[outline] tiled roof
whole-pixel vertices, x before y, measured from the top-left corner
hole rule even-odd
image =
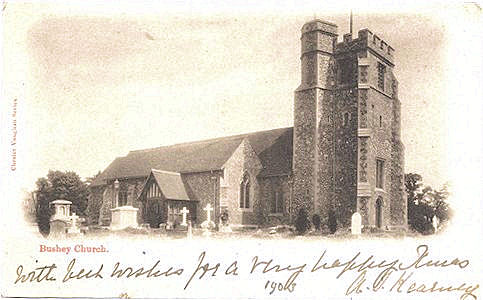
[[[247,138],[254,150],[260,158],[264,169],[260,172],[261,176],[285,174],[291,173],[293,128],[289,127],[232,136],[200,141],[178,144],[149,149],[132,151],[126,156],[117,158],[93,181],[92,186],[105,184],[107,180],[116,178],[147,177],[152,169],[181,173],[188,173],[201,172],[221,169],[223,165],[230,157],[243,140]]]
[[[178,173],[161,171],[159,170],[152,170],[152,174],[160,189],[165,198],[172,200],[190,200],[186,192],[185,187],[180,174]]]

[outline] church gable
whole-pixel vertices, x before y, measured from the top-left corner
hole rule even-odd
[[[138,198],[158,198],[162,197],[166,199],[173,200],[183,200],[187,201],[190,200],[186,191],[184,183],[180,174],[179,173],[156,170],[153,169],[150,174]]]
[[[259,185],[257,181],[257,176],[263,167],[262,163],[248,139],[244,139],[232,155],[223,166],[223,179],[220,188],[220,202],[222,210],[226,210],[230,217],[231,222],[235,224],[256,224],[256,210],[258,206],[259,198]]]

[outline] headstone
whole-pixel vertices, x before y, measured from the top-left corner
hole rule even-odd
[[[210,236],[211,234],[211,230],[213,230],[216,226],[214,222],[212,221],[211,220],[211,211],[213,211],[213,209],[210,203],[208,203],[204,209],[207,213],[207,220],[204,221],[201,225],[203,231],[202,235],[205,236]]]
[[[438,230],[439,222],[439,219],[435,214],[432,219],[432,223],[434,230],[435,234]]]
[[[362,226],[361,223],[362,219],[360,213],[356,212],[352,215],[351,222],[351,233],[354,235],[360,235]]]
[[[174,226],[172,222],[168,221],[165,226],[165,229],[168,230],[173,230],[174,228]]]
[[[207,213],[207,221],[210,222],[211,222],[211,211],[213,211],[213,208],[212,208],[210,203],[209,202],[203,210],[205,210]]]
[[[68,233],[71,234],[79,234],[81,233],[79,223],[79,219],[80,219],[74,212],[71,217],[70,215],[71,226],[68,229]]]
[[[66,220],[58,219],[54,219],[50,221],[50,227],[49,238],[60,239],[67,237],[67,233],[69,225],[67,221]]]
[[[192,239],[193,234],[192,231],[192,225],[191,220],[188,220],[187,238],[190,239]]]
[[[179,225],[186,226],[187,226],[186,219],[187,221],[187,215],[189,212],[189,210],[185,207],[183,207],[182,211],[181,209],[182,217],[182,223]]]
[[[220,218],[219,227],[219,232],[227,233],[231,233],[232,231],[228,221],[229,220],[228,213],[226,210],[221,214]]]

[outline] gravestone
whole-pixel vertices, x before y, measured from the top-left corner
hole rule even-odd
[[[70,234],[79,234],[81,233],[80,228],[80,217],[73,213],[71,217],[70,215],[70,219],[71,223],[70,226],[67,231]]]
[[[219,226],[219,231],[225,233],[231,233],[232,231],[228,221],[229,221],[228,213],[229,212],[225,211],[221,214]]]
[[[187,215],[189,212],[189,210],[185,207],[183,207],[182,211],[181,209],[182,217],[182,223],[179,225],[183,226],[187,226],[188,224],[186,223],[187,219]]]
[[[207,218],[202,224],[201,222],[201,226],[203,230],[203,236],[210,236],[211,234],[211,230],[213,230],[216,226],[214,222],[212,221],[211,220],[211,212],[214,210],[209,202],[203,210],[207,212]]]
[[[58,219],[54,219],[50,221],[50,227],[49,238],[57,239],[61,239],[66,238],[69,226],[68,222],[66,220]]]
[[[360,213],[356,212],[352,215],[351,222],[351,233],[354,235],[360,235],[362,226],[361,223],[362,219]]]
[[[205,210],[207,213],[207,222],[211,222],[211,211],[213,211],[213,208],[212,208],[210,203],[209,202],[203,210]]]
[[[435,214],[432,219],[432,224],[434,229],[434,233],[437,233],[439,224],[439,219]]]
[[[192,228],[192,224],[191,220],[188,220],[188,224],[187,227],[188,225],[187,233],[187,237],[188,239],[192,239],[193,235]]]

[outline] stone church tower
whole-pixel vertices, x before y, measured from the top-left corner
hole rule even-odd
[[[301,49],[301,83],[295,92],[293,158],[293,203],[291,212],[294,217],[301,208],[308,211],[310,216],[317,213],[326,225],[330,214],[336,218],[338,226],[349,226],[352,214],[357,211],[362,215],[362,222],[365,227],[376,227],[384,230],[407,229],[407,203],[404,187],[404,148],[400,138],[400,102],[397,95],[397,81],[393,74],[394,60],[394,49],[367,29],[359,31],[356,40],[349,34],[344,35],[343,42],[337,43],[337,26],[321,20],[314,20],[302,26]]]

